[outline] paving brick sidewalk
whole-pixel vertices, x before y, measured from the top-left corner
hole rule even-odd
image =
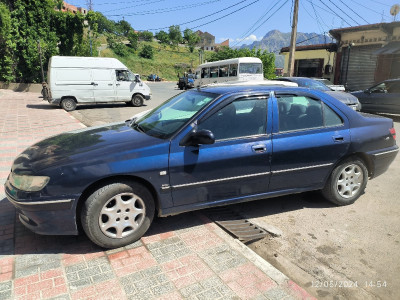
[[[313,299],[310,295],[285,276],[264,261],[244,245],[229,236],[200,212],[184,214],[172,217],[156,219],[148,232],[140,241],[123,248],[106,251],[95,246],[84,235],[76,236],[40,236],[29,231],[19,222],[13,207],[5,198],[3,185],[14,158],[28,146],[46,137],[69,130],[83,128],[81,124],[64,111],[49,105],[33,93],[17,93],[6,90],[0,90],[0,299],[180,299]]]

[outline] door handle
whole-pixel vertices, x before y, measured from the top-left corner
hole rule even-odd
[[[108,86],[112,86],[114,84],[111,83],[109,84],[108,85]]]
[[[263,153],[267,151],[267,149],[266,145],[254,145],[253,147],[252,145],[252,150],[257,153]]]
[[[96,86],[98,86],[98,84],[94,82],[92,82],[91,85]]]
[[[120,86],[119,82],[118,84],[117,82],[116,86]]]
[[[344,137],[342,136],[334,136],[332,137],[335,143],[336,142],[343,142],[344,141]]]

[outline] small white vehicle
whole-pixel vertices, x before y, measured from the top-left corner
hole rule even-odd
[[[196,70],[194,85],[196,87],[212,84],[225,83],[231,81],[261,81],[264,79],[263,74],[263,64],[259,58],[251,57],[242,57],[205,63],[198,66]]]
[[[121,102],[125,102],[134,106],[139,106],[143,105],[144,99],[149,100],[151,97],[151,91],[149,87],[141,81],[139,75],[133,73],[123,64],[118,60],[114,58],[80,57],[54,56],[50,58],[48,70],[49,88],[46,92],[42,90],[43,98],[52,104],[58,105],[67,111],[71,111],[75,109],[78,104]],[[45,85],[44,89],[48,88]]]

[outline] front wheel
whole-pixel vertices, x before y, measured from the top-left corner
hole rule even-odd
[[[349,158],[336,167],[329,178],[322,192],[324,197],[328,200],[340,206],[352,204],[359,198],[364,191],[368,180],[368,171],[364,163],[360,159],[354,158]]]
[[[132,98],[131,102],[133,106],[138,107],[142,106],[144,101],[143,97],[140,95],[134,95]]]
[[[72,98],[65,98],[61,101],[60,106],[66,111],[71,111],[75,110],[77,105],[74,99]]]
[[[116,248],[125,246],[138,240],[149,228],[154,216],[154,200],[150,192],[142,185],[136,182],[124,181],[107,184],[100,188],[90,195],[84,204],[81,215],[81,220],[84,231],[92,242],[104,248]]]

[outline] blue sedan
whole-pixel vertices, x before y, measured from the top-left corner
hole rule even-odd
[[[147,231],[155,215],[167,216],[193,210],[320,189],[326,199],[338,205],[348,205],[357,200],[364,191],[368,180],[384,173],[397,155],[396,134],[391,119],[357,112],[324,92],[302,88],[267,86],[216,86],[189,91],[178,95],[142,116],[123,122],[65,133],[46,139],[30,147],[15,159],[11,172],[5,184],[6,197],[17,208],[21,222],[31,230],[40,234],[78,234],[79,222],[88,236],[96,244],[106,248],[120,247],[136,241]]]

